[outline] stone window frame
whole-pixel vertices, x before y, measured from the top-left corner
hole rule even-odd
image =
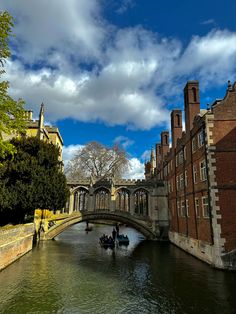
[[[190,217],[189,212],[189,201],[187,197],[186,199],[186,203],[185,201],[186,210],[185,208],[186,212],[187,217]]]
[[[197,141],[195,135],[192,139],[192,144],[191,142],[192,146],[192,153],[195,153],[196,152],[198,147],[197,146]]]
[[[202,213],[204,218],[208,218],[210,217],[209,206],[209,200],[208,196],[203,196],[202,199]],[[207,202],[204,201],[207,200]]]
[[[199,133],[198,134],[198,146],[201,147],[203,146],[205,142],[205,137],[204,139],[205,136],[204,129],[201,129]]]
[[[197,167],[194,163],[193,168],[193,181],[195,185],[197,182]]]
[[[188,185],[188,172],[186,169],[184,175],[185,187],[189,186]]]
[[[196,217],[199,218],[200,218],[200,206],[199,197],[195,197],[194,202],[195,200],[195,209]]]
[[[179,188],[180,190],[184,189],[184,183],[185,185],[184,179],[184,175],[182,172],[179,176]]]
[[[206,168],[207,164],[206,166],[206,161],[204,158],[203,160],[199,162],[200,176],[200,180],[202,181],[206,181],[207,179],[207,173]]]
[[[177,174],[176,179],[176,189],[178,192],[180,188],[179,181],[179,177]]]
[[[181,216],[184,217],[186,216],[186,204],[185,200],[181,200],[180,208],[181,212]]]
[[[184,160],[187,160],[187,150],[185,145],[183,151]]]
[[[181,216],[180,205],[180,201],[177,201],[177,208],[178,216]]]

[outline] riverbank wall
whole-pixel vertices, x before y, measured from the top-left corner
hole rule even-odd
[[[31,250],[33,245],[34,227],[33,222],[28,224],[19,225],[13,226],[7,226],[0,228],[0,271]]]
[[[229,270],[236,271],[236,250],[226,253],[222,254],[220,248],[215,245],[211,245],[202,241],[194,239],[178,233],[169,231],[169,239],[171,243],[182,249],[188,253],[207,263],[213,267],[224,270]]]

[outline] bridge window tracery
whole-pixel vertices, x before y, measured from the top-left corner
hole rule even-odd
[[[75,192],[74,197],[74,211],[82,211],[87,210],[88,200],[88,192],[87,190],[83,188],[80,188]]]
[[[129,212],[130,210],[130,195],[129,191],[123,188],[118,191],[117,190],[116,197],[116,209],[118,210],[125,211]]]
[[[98,210],[109,210],[109,206],[110,194],[108,190],[104,188],[101,188],[97,190],[95,196],[95,209]]]
[[[148,193],[147,191],[143,189],[138,189],[134,194],[135,212],[136,214],[146,216],[148,215]]]

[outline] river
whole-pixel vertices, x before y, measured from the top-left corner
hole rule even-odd
[[[85,233],[85,224],[77,224],[66,230],[54,240],[41,243],[29,253],[8,267],[0,273],[0,313],[74,313],[113,314],[178,313],[201,313],[236,313],[236,273],[226,272],[213,269],[204,263],[194,258],[171,244],[145,241],[141,234],[130,228],[126,227],[121,228],[121,233],[127,233],[130,239],[129,247],[117,247],[113,250],[101,248],[97,239],[104,233],[111,233],[113,227],[102,225],[93,225],[93,232]]]

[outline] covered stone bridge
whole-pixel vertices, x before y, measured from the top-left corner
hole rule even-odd
[[[70,190],[70,196],[64,211],[58,215],[55,215],[39,213],[38,218],[38,231],[41,227],[41,240],[52,239],[71,225],[84,221],[96,221],[100,220],[114,221],[126,224],[134,228],[140,232],[148,239],[161,239],[167,237],[169,222],[166,189],[162,181],[146,180],[101,180],[94,182],[90,179],[82,179],[74,181],[68,181],[68,185]],[[41,219],[40,215],[45,217]]]

